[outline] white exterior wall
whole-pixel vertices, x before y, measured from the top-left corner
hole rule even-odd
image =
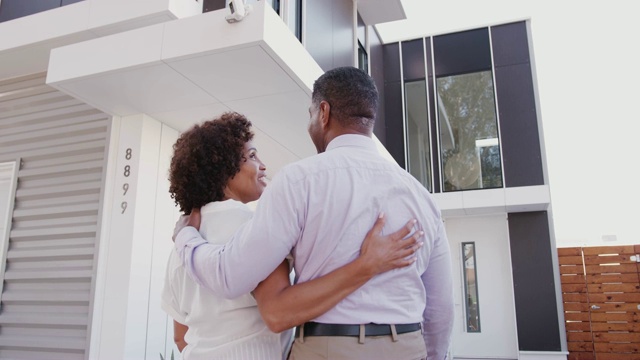
[[[114,120],[106,186],[109,192],[105,197],[105,214],[99,258],[90,353],[90,359],[157,359],[159,353],[170,354],[172,348],[172,326],[168,326],[167,315],[160,309],[159,300],[164,278],[165,265],[172,247],[171,235],[178,212],[169,196],[167,175],[173,146],[178,136],[177,131],[145,115],[140,114]]]

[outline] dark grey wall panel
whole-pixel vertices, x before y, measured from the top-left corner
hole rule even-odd
[[[547,212],[530,212],[526,213],[508,213],[510,244],[514,286],[517,327],[519,350],[524,351],[561,351],[560,334],[552,260],[552,250],[550,244],[549,225]]]
[[[56,8],[61,6],[61,0],[39,0],[35,1],[15,0],[0,0],[0,22],[2,22],[18,18],[30,15],[44,11]]]
[[[404,148],[404,137],[402,104],[403,104],[401,84],[401,73],[399,48],[399,43],[384,44],[382,48],[384,64],[384,104],[386,144],[387,149],[400,166],[405,167]]]
[[[488,28],[480,29],[450,34],[433,37],[434,49],[435,72],[437,77],[474,72],[491,69],[491,55]]]
[[[62,0],[61,5],[62,6],[68,5],[82,1],[85,1],[83,0]]]
[[[404,138],[402,102],[402,95],[401,82],[385,82],[385,111],[386,133],[386,147],[392,156],[401,167],[405,168],[404,147],[405,142]]]
[[[491,32],[494,61],[494,66],[498,67],[507,65],[511,65],[529,63],[530,59],[527,33],[526,22],[518,22],[492,27]]]
[[[357,15],[357,38],[363,46],[366,46],[366,25],[361,17],[359,13]],[[373,34],[370,36],[377,36],[377,34]],[[370,31],[373,33],[376,31]]]
[[[429,37],[425,37],[424,40],[425,52],[427,57],[426,60],[426,65],[427,75],[431,77],[433,76],[433,61],[432,46],[432,42],[433,38]]]
[[[212,11],[223,9],[226,7],[226,0],[203,0],[203,12],[207,12]]]
[[[495,75],[504,169],[505,181],[505,187],[543,185],[544,181],[535,98],[530,62],[526,21],[491,27],[492,41],[495,65]]]
[[[333,0],[326,1],[312,0],[306,1],[306,12],[307,16],[303,20],[303,25],[306,29],[305,34],[305,45],[306,49],[325,72],[333,67],[333,47],[332,43],[333,39],[332,28],[332,4]]]
[[[353,1],[349,0],[333,0],[333,23],[331,28],[333,33],[333,64],[332,68],[344,66],[354,66],[354,49],[353,38],[354,34],[353,25],[354,20],[353,15],[354,10]],[[326,0],[321,0],[322,3],[329,2]]]
[[[527,62],[526,64],[499,67],[495,69],[496,89],[497,93],[500,129],[500,137],[504,167],[505,187],[544,185],[544,178],[542,164],[540,143],[531,70]]]
[[[353,38],[354,34],[353,25],[353,2],[350,0],[306,0],[306,17],[303,21],[306,23],[305,44],[307,50],[323,70],[326,71],[337,67],[354,65],[354,55]]]
[[[417,80],[425,78],[425,63],[424,54],[423,39],[418,39],[401,43],[402,55],[402,71],[404,80],[407,81]]]
[[[399,43],[394,43],[390,44],[383,45],[384,67],[384,78],[385,82],[395,82],[401,80],[401,72],[399,50]]]
[[[385,96],[384,87],[384,66],[383,47],[376,31],[371,27],[369,34],[370,52],[369,56],[370,62],[370,71],[372,78],[373,78],[379,93],[379,105],[374,129],[374,133],[385,147],[386,145],[385,106],[384,102]]]

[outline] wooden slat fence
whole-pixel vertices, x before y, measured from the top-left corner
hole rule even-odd
[[[625,246],[585,247],[562,248],[558,249],[565,318],[569,355],[569,360],[640,360],[640,268],[636,258],[640,255],[640,245]]]

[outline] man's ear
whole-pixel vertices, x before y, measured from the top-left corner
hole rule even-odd
[[[320,115],[319,113],[320,122],[323,128],[328,128],[330,121],[330,104],[326,101],[321,101],[320,104]]]

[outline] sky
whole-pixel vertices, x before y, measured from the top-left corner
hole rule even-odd
[[[640,28],[633,1],[614,0],[606,2],[588,2],[572,0],[553,2],[514,0],[452,0],[436,2],[423,0],[401,0],[408,19],[377,25],[376,29],[385,43],[530,19],[535,75],[538,88],[539,106],[548,170],[556,244],[560,246],[640,244],[640,230],[636,224],[640,222],[640,150],[637,143],[640,97],[640,52],[637,45]]]

